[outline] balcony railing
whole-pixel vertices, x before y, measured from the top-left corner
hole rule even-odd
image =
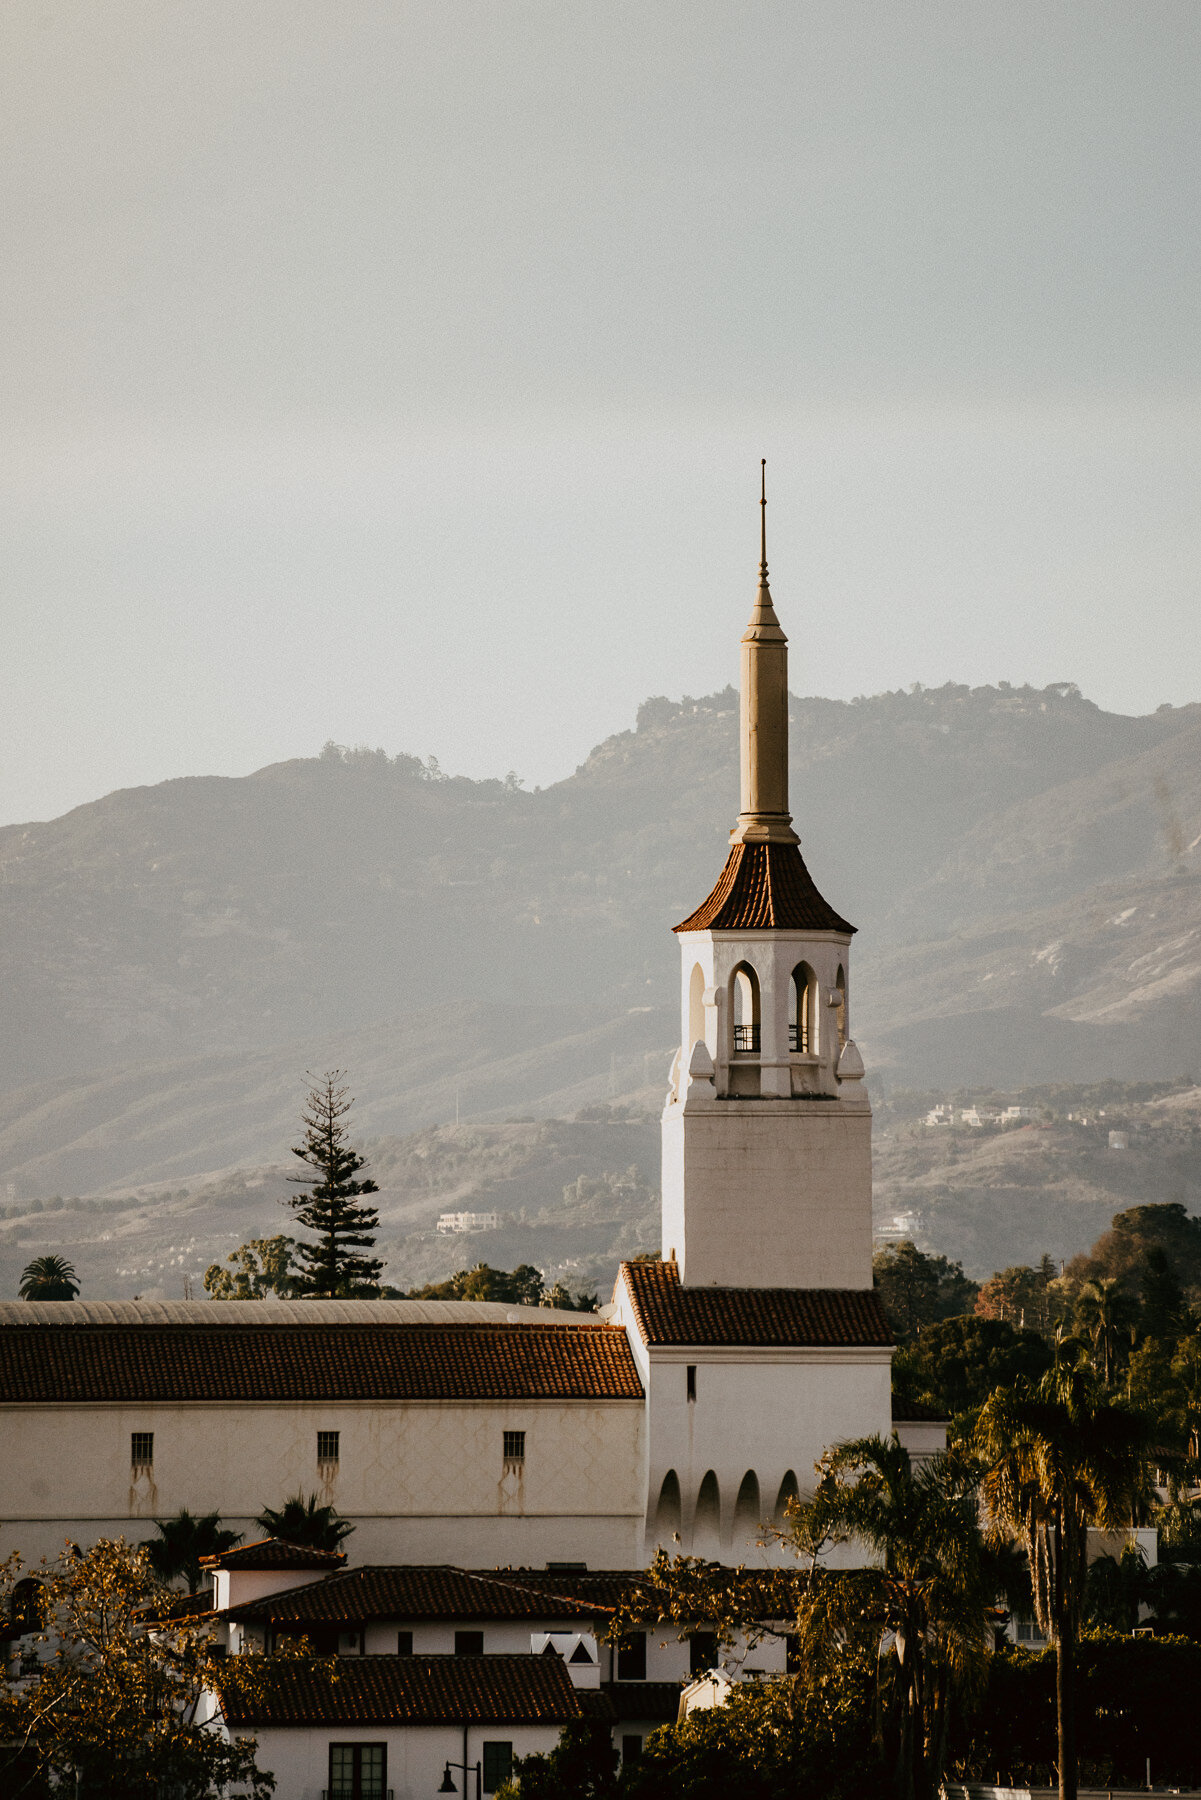
[[[760,1049],[760,1026],[756,1024],[735,1024],[734,1029],[734,1051],[758,1053]]]
[[[810,1050],[807,1032],[797,1025],[792,1023],[789,1028],[789,1047],[791,1052],[808,1054]]]

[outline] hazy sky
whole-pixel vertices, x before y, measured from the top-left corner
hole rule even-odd
[[[869,0],[637,0],[6,0],[0,19],[0,130],[4,209],[0,381],[6,420],[0,519],[5,658],[0,821],[50,816],[116,787],[190,773],[237,773],[338,740],[435,755],[451,771],[558,779],[652,693],[704,693],[733,680],[757,563],[757,459],[768,457],[773,591],[793,644],[793,689],[847,697],[912,683],[1076,680],[1097,702],[1126,712],[1201,699],[1201,311],[1201,4],[1196,0]]]

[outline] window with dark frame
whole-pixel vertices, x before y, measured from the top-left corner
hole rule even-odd
[[[131,1437],[131,1465],[133,1469],[148,1469],[153,1465],[154,1443],[154,1432],[132,1432]]]
[[[697,1395],[697,1365],[686,1365],[686,1397],[688,1402],[695,1402]]]
[[[511,1742],[499,1741],[484,1741],[482,1748],[482,1787],[484,1792],[490,1794],[511,1778],[513,1757]]]
[[[706,1673],[715,1667],[717,1660],[717,1637],[715,1633],[705,1632],[696,1632],[689,1637],[689,1654],[690,1674],[695,1677]]]
[[[484,1635],[482,1630],[456,1630],[454,1636],[454,1655],[459,1656],[482,1656],[484,1652]]]
[[[647,1661],[646,1655],[647,1643],[645,1631],[626,1634],[619,1642],[617,1656],[617,1680],[622,1681],[645,1681]]]
[[[331,1743],[329,1747],[329,1800],[386,1800],[386,1745],[366,1743],[339,1744]]]
[[[397,1636],[397,1655],[402,1656],[413,1656],[413,1630],[399,1630]]]
[[[790,1675],[797,1675],[802,1673],[803,1668],[800,1638],[798,1634],[788,1634],[786,1638],[786,1673]]]
[[[340,1459],[340,1431],[317,1431],[317,1461],[319,1465],[328,1465],[337,1464]]]
[[[622,1764],[632,1764],[641,1756],[643,1747],[643,1740],[641,1736],[631,1734],[622,1736]]]
[[[525,1458],[525,1444],[526,1434],[524,1430],[504,1430],[502,1435],[503,1439],[503,1459],[506,1466],[523,1463]]]

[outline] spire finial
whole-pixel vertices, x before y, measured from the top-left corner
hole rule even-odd
[[[766,459],[761,459],[761,546],[760,587],[768,587],[768,576],[766,552],[766,492],[765,483]]]

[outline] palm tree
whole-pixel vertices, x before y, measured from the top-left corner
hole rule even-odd
[[[145,1541],[143,1545],[155,1574],[166,1584],[182,1575],[186,1578],[189,1594],[196,1594],[200,1584],[200,1558],[217,1555],[241,1542],[243,1534],[222,1527],[218,1512],[193,1517],[186,1507],[171,1519],[155,1520],[158,1538]]]
[[[1036,1386],[1020,1382],[1011,1389],[997,1388],[983,1407],[976,1428],[976,1443],[984,1462],[983,1498],[995,1534],[1018,1537],[1029,1559],[1036,1616],[1044,1633],[1056,1646],[1059,1783],[1060,1800],[1077,1800],[1077,1759],[1075,1725],[1076,1644],[1085,1595],[1089,1527],[1111,1532],[1129,1529],[1149,1496],[1150,1428],[1141,1415],[1104,1397],[1091,1370],[1078,1357],[1070,1359],[1065,1339],[1053,1366]]]
[[[992,1637],[986,1611],[994,1596],[986,1569],[973,1474],[965,1463],[944,1454],[915,1465],[897,1440],[873,1436],[840,1445],[821,1459],[819,1484],[812,1498],[793,1506],[787,1536],[799,1553],[810,1552],[810,1574],[797,1612],[802,1661],[815,1671],[848,1649],[859,1649],[877,1665],[877,1726],[893,1761],[899,1800],[923,1800],[937,1792],[943,1773],[952,1705],[981,1678]],[[828,1546],[850,1543],[875,1564],[849,1573],[820,1567],[817,1556]]]
[[[19,1292],[20,1299],[30,1301],[73,1300],[81,1289],[74,1268],[63,1257],[51,1254],[36,1258],[23,1270]]]
[[[1086,1282],[1081,1289],[1076,1306],[1076,1320],[1094,1344],[1094,1368],[1096,1356],[1100,1355],[1102,1380],[1107,1389],[1111,1386],[1119,1343],[1124,1338],[1131,1339],[1137,1322],[1137,1308],[1128,1294],[1121,1288],[1117,1279],[1101,1277]]]
[[[281,1509],[264,1508],[255,1521],[268,1535],[302,1547],[336,1552],[355,1528],[352,1523],[340,1517],[332,1505],[319,1503],[315,1492],[307,1498],[301,1493],[287,1499]]]

